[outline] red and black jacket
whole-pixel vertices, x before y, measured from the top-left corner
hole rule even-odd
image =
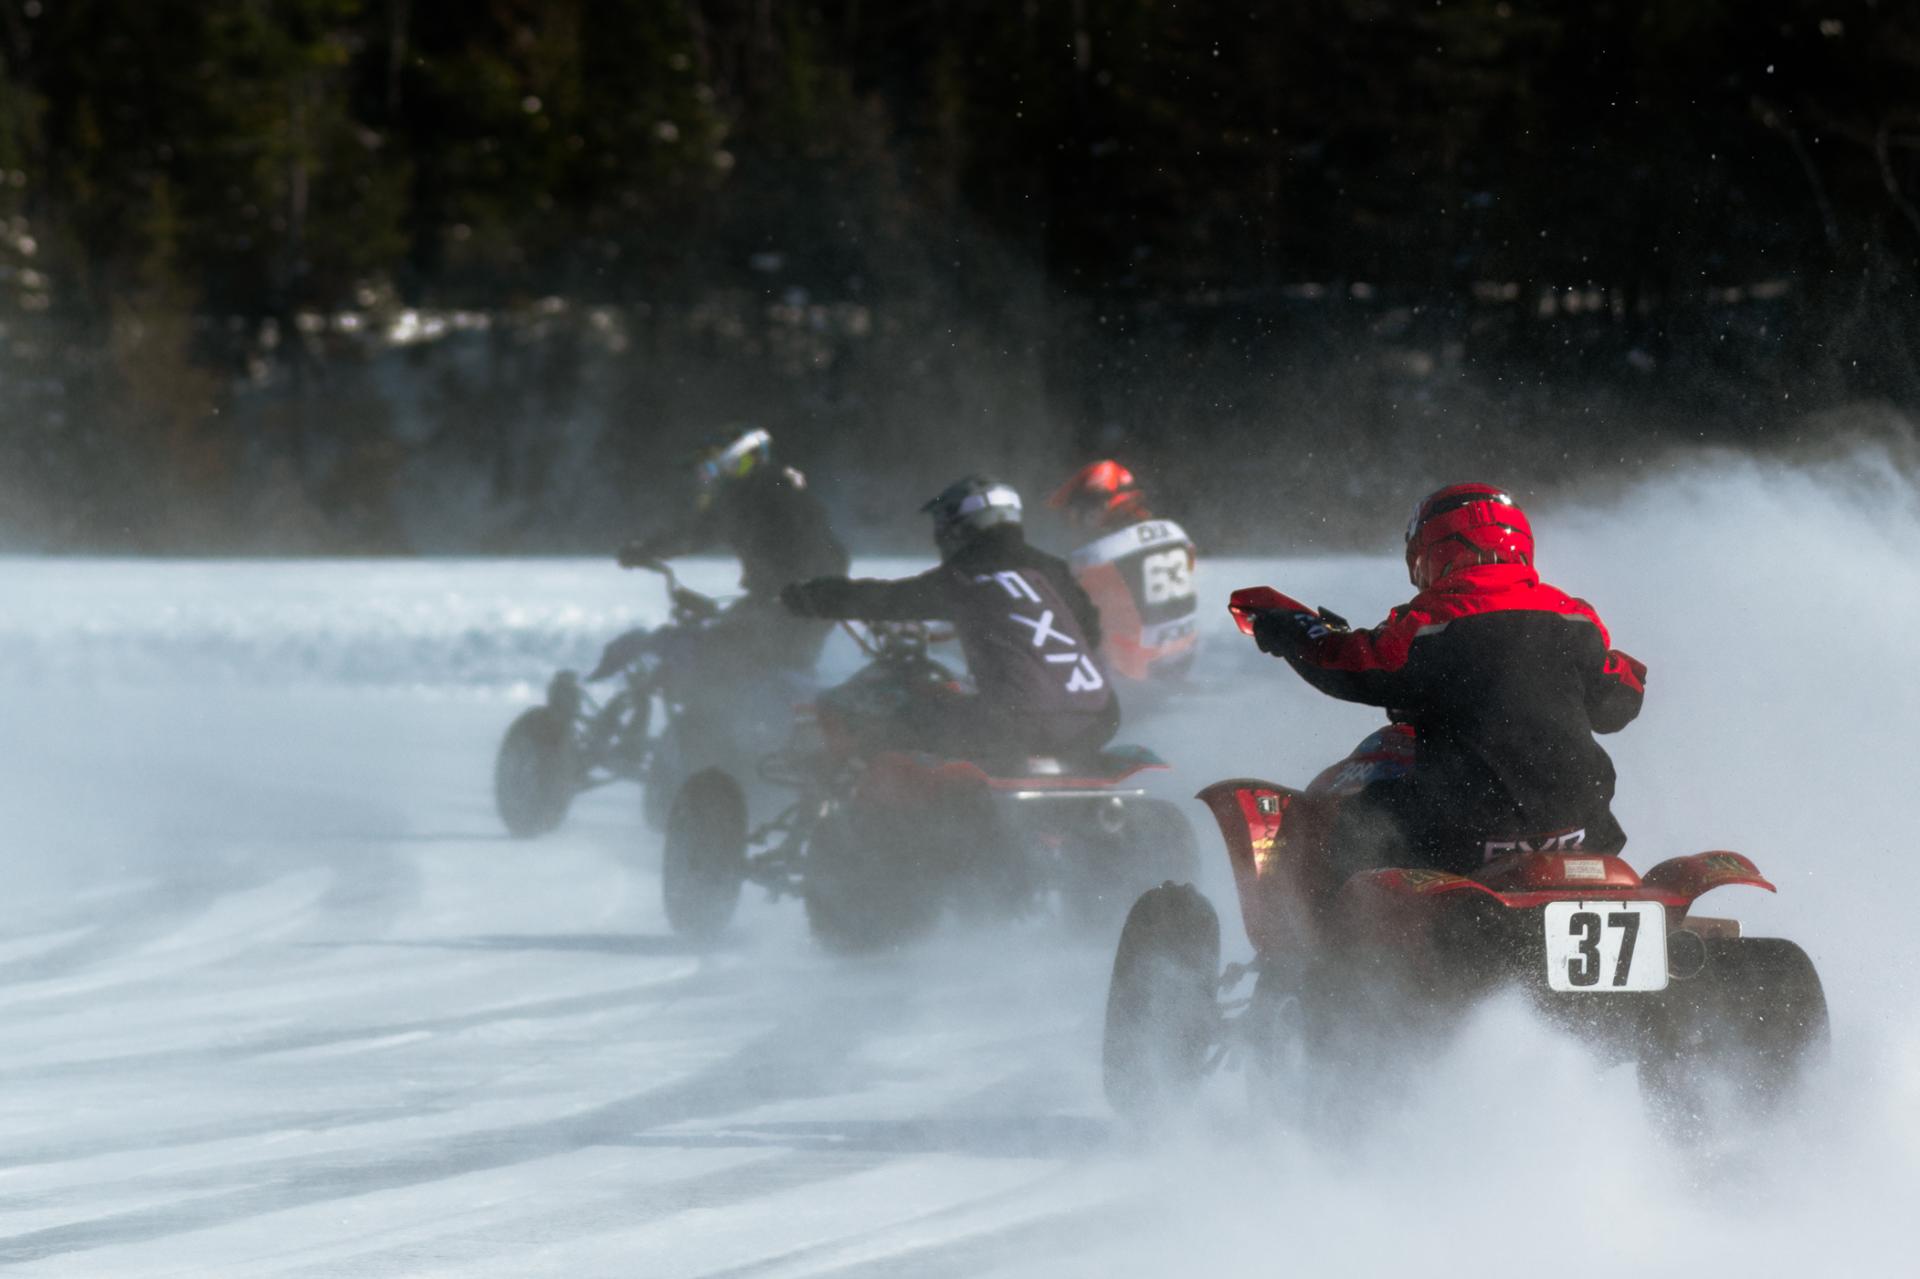
[[[1464,568],[1424,591],[1372,630],[1323,630],[1285,654],[1296,670],[1314,686],[1337,698],[1384,707],[1415,728],[1416,756],[1413,777],[1426,816],[1456,838],[1497,839],[1584,828],[1589,849],[1615,850],[1626,841],[1610,811],[1616,777],[1611,761],[1592,735],[1618,731],[1635,718],[1642,704],[1646,667],[1612,648],[1607,630],[1592,606],[1542,582],[1529,565],[1500,563]]]

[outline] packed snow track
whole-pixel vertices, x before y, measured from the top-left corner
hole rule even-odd
[[[1605,1071],[1512,1007],[1490,1008],[1456,1053],[1346,1148],[1331,1151],[1287,1132],[1252,1130],[1230,1076],[1196,1116],[1146,1138],[1118,1126],[1099,1097],[1099,1021],[1112,939],[1073,943],[1042,919],[975,933],[950,931],[906,955],[845,961],[811,946],[799,910],[750,897],[721,946],[700,952],[673,938],[658,906],[658,849],[627,786],[586,796],[555,835],[518,842],[500,832],[487,783],[498,734],[556,665],[582,665],[617,628],[656,617],[653,582],[581,561],[342,564],[0,561],[7,891],[0,932],[0,1270],[43,1276],[1086,1275],[1447,1273],[1451,1259],[1488,1274],[1688,1273],[1708,1264],[1749,1275],[1902,1269],[1904,1198],[1920,1180],[1920,1017],[1900,904],[1872,888],[1912,855],[1891,799],[1910,790],[1910,767],[1885,758],[1920,713],[1912,682],[1863,689],[1805,661],[1826,619],[1852,617],[1858,664],[1900,661],[1914,628],[1920,584],[1889,538],[1870,598],[1855,539],[1845,571],[1808,555],[1807,613],[1759,626],[1744,536],[1826,497],[1810,480],[1755,473],[1708,490],[1691,542],[1706,565],[1672,566],[1672,542],[1599,536],[1618,512],[1540,520],[1548,572],[1601,607],[1621,643],[1654,665],[1646,718],[1609,745],[1621,767],[1622,815],[1642,855],[1731,845],[1751,853],[1782,886],[1780,898],[1740,903],[1754,929],[1798,935],[1828,975],[1836,1054],[1801,1116],[1717,1152],[1672,1152],[1641,1116],[1629,1071]],[[1369,712],[1320,701],[1230,637],[1221,608],[1194,697],[1123,731],[1175,760],[1169,797],[1237,772],[1303,779],[1372,726]],[[1211,563],[1203,591],[1267,580],[1356,617],[1395,602],[1391,558]],[[1474,1241],[1473,1206],[1502,1204],[1500,1244]],[[1229,905],[1216,842],[1200,829],[1214,899]],[[1729,616],[1749,622],[1736,663],[1723,645]],[[695,566],[694,585],[725,588],[724,565]]]

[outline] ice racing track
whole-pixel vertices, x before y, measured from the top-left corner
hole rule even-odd
[[[639,833],[636,793],[620,786],[587,797],[555,836],[516,842],[499,831],[486,781],[497,735],[543,673],[644,615],[630,580],[587,562],[167,566],[4,560],[4,833],[8,886],[0,917],[0,1270],[27,1275],[1062,1275],[1271,1274],[1281,1242],[1296,1274],[1397,1272],[1466,1242],[1422,1236],[1427,1201],[1455,1178],[1497,1198],[1559,1178],[1553,1217],[1515,1227],[1486,1273],[1530,1273],[1574,1231],[1589,1242],[1566,1273],[1677,1272],[1708,1257],[1756,1274],[1812,1273],[1841,1237],[1865,1274],[1903,1249],[1896,1206],[1920,1169],[1920,1029],[1905,948],[1875,936],[1897,913],[1846,889],[1893,846],[1888,819],[1870,814],[1817,873],[1804,843],[1819,822],[1742,812],[1795,781],[1840,784],[1811,753],[1745,773],[1720,767],[1662,786],[1686,751],[1713,749],[1714,663],[1678,648],[1703,601],[1631,602],[1594,559],[1566,554],[1618,632],[1636,640],[1684,706],[1615,743],[1636,836],[1669,826],[1678,845],[1747,847],[1794,886],[1761,909],[1788,918],[1831,972],[1837,1049],[1818,1124],[1790,1124],[1718,1157],[1674,1156],[1641,1121],[1630,1085],[1510,1008],[1497,1008],[1420,1090],[1341,1151],[1243,1128],[1241,1107],[1222,1104],[1146,1142],[1118,1127],[1100,1100],[1098,1046],[1108,947],[1060,944],[1042,924],[942,937],[906,956],[847,961],[815,950],[798,915],[749,899],[722,946],[698,954],[672,938],[658,909],[657,844]],[[1137,732],[1178,762],[1169,795],[1247,767],[1301,774],[1365,730],[1365,713],[1316,705],[1276,678],[1251,702],[1213,693]],[[1206,589],[1273,577],[1361,612],[1390,603],[1395,580],[1385,560],[1214,565]],[[1917,699],[1908,691],[1806,714],[1804,733],[1897,724]],[[1222,634],[1209,659],[1219,680],[1244,671]],[[1898,629],[1869,634],[1897,652]]]

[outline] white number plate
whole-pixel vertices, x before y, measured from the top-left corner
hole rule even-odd
[[[1658,991],[1668,985],[1665,910],[1658,902],[1558,901],[1545,907],[1545,937],[1548,985],[1553,991],[1584,992]]]
[[[1189,597],[1195,593],[1195,586],[1191,575],[1192,559],[1188,549],[1182,548],[1147,556],[1142,562],[1143,585],[1146,602],[1151,605]]]

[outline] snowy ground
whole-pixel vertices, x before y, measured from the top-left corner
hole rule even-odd
[[[1033,1275],[1478,1274],[1893,1273],[1912,1264],[1905,1223],[1920,1172],[1920,1028],[1906,876],[1920,689],[1909,669],[1920,604],[1912,494],[1850,474],[1809,477],[1735,470],[1653,483],[1607,512],[1543,514],[1548,575],[1596,601],[1624,646],[1654,667],[1646,716],[1611,744],[1637,858],[1730,845],[1753,854],[1784,890],[1716,904],[1806,943],[1830,983],[1837,1054],[1809,1112],[1712,1160],[1676,1156],[1646,1130],[1626,1074],[1603,1071],[1512,1008],[1491,1008],[1456,1051],[1346,1150],[1248,1128],[1236,1083],[1224,1079],[1187,1129],[1146,1144],[1115,1126],[1098,1095],[1098,1031],[1108,948],[1060,943],[1040,924],[943,938],[904,959],[836,962],[811,948],[797,909],[749,900],[724,947],[696,955],[669,936],[657,903],[656,845],[640,831],[633,791],[592,795],[556,836],[522,844],[499,834],[487,785],[497,734],[555,664],[584,662],[613,630],[656,614],[654,582],[590,562],[236,564],[0,560],[0,760],[8,890],[0,910],[0,1266],[25,1275]],[[1127,730],[1177,761],[1169,795],[1231,773],[1303,778],[1371,727],[1370,713],[1321,701],[1227,634],[1221,619],[1193,702]],[[1360,619],[1402,593],[1397,565],[1386,559],[1210,564],[1203,583],[1211,614],[1227,586],[1267,580]],[[725,586],[724,566],[705,565],[695,584]]]

